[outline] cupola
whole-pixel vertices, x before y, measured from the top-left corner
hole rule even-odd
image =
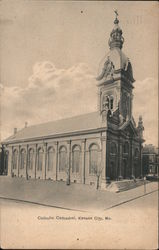
[[[117,48],[123,49],[122,48],[124,42],[124,39],[122,35],[122,31],[118,24],[119,24],[119,21],[117,17],[118,16],[118,12],[116,11],[115,10],[116,17],[114,21],[114,27],[111,33],[110,32],[110,37],[108,42],[110,49]]]

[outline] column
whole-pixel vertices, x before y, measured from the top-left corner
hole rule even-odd
[[[82,142],[81,155],[82,153],[81,158],[81,181],[84,185],[85,183],[85,166],[86,152],[86,139],[85,139],[83,140],[82,141]]]

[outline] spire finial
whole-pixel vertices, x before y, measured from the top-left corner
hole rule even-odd
[[[114,10],[114,12],[116,16],[115,17],[114,24],[118,24],[119,22],[118,17],[119,13],[118,15],[118,10],[116,10],[118,9]]]
[[[119,14],[118,15],[118,10],[116,10],[118,9],[114,10],[115,15],[116,13],[116,19],[117,17]]]
[[[114,26],[114,27],[110,35],[110,39],[109,39],[108,43],[110,47],[110,49],[115,48],[113,47],[117,47],[121,49],[122,49],[122,46],[124,42],[124,39],[122,35],[122,31],[118,24],[119,22],[118,17],[119,15],[117,10],[114,10],[115,15]]]

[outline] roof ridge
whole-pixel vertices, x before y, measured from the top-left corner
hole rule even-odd
[[[98,111],[92,111],[94,112],[85,113],[77,115],[64,118],[56,119],[57,120],[52,120],[47,122],[34,124],[33,125],[26,127],[28,128],[23,128],[18,131],[17,133],[23,130],[24,129],[30,128],[35,126],[44,125],[49,123],[56,122],[64,120],[68,120],[74,118],[79,117],[90,114],[94,113],[98,113]]]
[[[39,129],[39,128],[42,129],[46,126],[48,127],[49,126],[57,126],[59,122],[59,124],[60,126],[60,123],[64,123],[68,124],[70,119],[70,126],[71,124],[71,119],[73,123],[77,122],[76,123],[80,122],[80,119],[83,118],[83,120],[87,119],[87,117],[90,117],[91,119],[91,116],[96,114],[97,116],[98,112],[99,111],[92,111],[94,112],[85,113],[77,115],[64,118],[59,119],[46,122],[38,124],[36,124],[29,126],[25,128],[19,129],[16,134],[14,134],[8,137],[3,140],[3,143],[9,140],[15,140],[17,136],[22,136],[20,135],[26,132],[27,133],[33,129],[35,130],[36,128]],[[79,121],[78,119],[79,117]]]

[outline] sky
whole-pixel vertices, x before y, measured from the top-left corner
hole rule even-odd
[[[114,10],[117,9],[119,14],[120,27],[122,28],[125,41],[123,47],[123,51],[129,58],[132,64],[134,77],[136,81],[134,84],[134,94],[133,113],[137,123],[139,115],[142,115],[145,129],[144,134],[147,144],[151,143],[157,146],[158,143],[157,138],[158,99],[157,95],[158,91],[158,15],[157,9],[158,5],[157,1],[120,2],[98,1],[48,1],[26,0],[14,1],[1,0],[0,5],[0,84],[1,140],[11,135],[15,126],[19,129],[23,128],[26,121],[31,125],[94,111],[97,109],[97,83],[95,79],[99,70],[100,63],[109,51],[108,42],[109,36],[113,26],[114,16]]]

